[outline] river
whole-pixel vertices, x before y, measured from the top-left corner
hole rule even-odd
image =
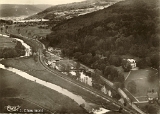
[[[93,106],[97,105],[95,104],[89,103],[85,101],[82,97],[71,92],[66,89],[63,88],[57,85],[41,80],[33,76],[28,74],[25,72],[15,68],[10,67],[6,67],[2,64],[0,64],[0,68],[5,70],[10,71],[28,80],[33,81],[38,84],[40,84],[46,87],[56,91],[66,96],[67,96],[72,99],[80,105],[84,106],[84,107],[88,112],[92,112],[96,114],[102,114],[108,112],[109,112],[111,111],[103,108],[102,109],[100,105],[99,107],[98,105],[99,109],[94,109]],[[20,41],[25,48],[25,52],[26,50],[25,56],[30,56],[32,54],[31,51],[31,47],[22,40],[15,38],[13,39],[17,39],[15,40]],[[8,37],[10,37],[6,35],[2,35],[7,38]],[[24,57],[23,55],[22,57]]]
[[[29,56],[32,55],[32,50],[30,46],[28,44],[24,43],[24,41],[20,39],[16,38],[12,38],[14,39],[22,43],[22,44],[25,48],[25,53],[26,51],[25,56]],[[23,57],[22,55],[21,57]]]

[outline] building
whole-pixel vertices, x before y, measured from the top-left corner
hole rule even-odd
[[[125,69],[129,69],[127,71],[131,69],[137,68],[136,67],[136,60],[132,59],[123,59],[122,63],[122,67]]]
[[[152,91],[148,91],[147,95],[148,99],[148,100],[150,103],[154,103],[154,101],[158,100],[158,93],[153,91],[155,90],[153,88]]]
[[[48,51],[51,52],[54,50],[53,47],[48,47]]]
[[[132,69],[136,67],[136,61],[133,59],[127,59],[127,60],[131,66],[132,68]]]
[[[101,91],[105,94],[109,93],[108,92],[105,86],[104,85],[101,89]]]

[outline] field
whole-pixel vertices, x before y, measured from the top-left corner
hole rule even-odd
[[[29,81],[11,72],[9,72],[5,70],[0,69],[0,74],[1,88],[1,93],[2,93],[8,89],[10,89],[13,91],[9,94],[4,93],[3,98],[10,97],[18,97],[25,99],[23,100],[27,100],[32,101],[39,106],[44,107],[52,111],[53,113],[54,111],[61,112],[78,112],[82,113],[83,111],[83,109],[78,106],[78,104],[69,98],[57,92],[47,88],[34,82]],[[31,75],[34,71],[37,75],[37,78],[39,74],[40,76],[38,77],[44,76],[46,77],[49,76],[44,73],[42,73],[44,69],[36,67],[35,68],[35,64],[28,65],[34,61],[31,59],[27,60],[25,59],[24,61],[18,60],[12,60],[8,62],[12,64],[11,66],[18,66],[18,69],[22,69],[31,73]],[[30,69],[35,69],[32,71],[30,71]],[[4,104],[6,105],[7,100]],[[18,104],[14,103],[12,103],[16,105]],[[18,102],[17,99],[16,102]],[[14,62],[11,62],[12,61]],[[37,73],[38,72],[40,73]]]
[[[136,92],[131,94],[140,101],[147,101],[147,94],[148,90],[154,89],[155,92],[158,92],[158,76],[157,71],[151,68],[145,68],[147,69],[133,70],[131,71],[128,77],[125,82],[125,87],[128,88],[129,83],[132,81],[134,81],[136,86]]]
[[[16,44],[17,43],[13,42],[15,40],[8,38],[4,37],[0,35],[0,48],[6,48],[4,47],[10,48],[14,48]]]
[[[19,112],[27,112],[25,113],[29,112],[27,113],[31,112],[35,112],[39,110],[41,114],[42,113],[47,113],[51,112],[48,110],[48,111],[44,109],[42,109],[44,108],[35,104],[31,101],[28,100],[28,101],[24,99],[20,98],[16,97],[18,98],[14,97],[6,97],[2,99],[0,99],[2,109],[0,109],[0,113],[1,111],[6,113],[10,111],[7,110],[7,106],[10,106],[8,105],[13,106],[19,106],[21,107],[17,110],[19,111],[15,111],[18,113]],[[11,91],[11,88],[7,89],[4,89],[8,91],[10,89]],[[12,90],[13,93],[15,90]],[[10,94],[12,93],[7,93]]]
[[[45,29],[39,28],[39,26],[38,25],[34,26],[29,26],[21,27],[13,25],[9,26],[8,32],[9,31],[11,33],[18,34],[18,29],[20,29],[19,33],[20,31],[20,35],[21,34],[24,36],[32,37],[36,36],[40,36],[41,38],[41,36],[44,37],[48,34],[52,32],[51,31],[50,29]]]

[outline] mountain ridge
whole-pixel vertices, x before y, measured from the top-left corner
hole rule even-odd
[[[27,16],[32,15],[41,11],[49,7],[51,6],[49,5],[40,5],[42,4],[37,5],[33,5],[27,4],[28,5],[24,4],[0,4],[0,17],[14,17]]]
[[[121,1],[119,0],[87,0],[80,2],[76,2],[67,4],[63,4],[52,6],[34,15],[27,18],[27,19],[40,18],[44,18],[52,20],[60,20],[69,19],[77,16],[86,14],[92,12],[96,11],[103,8],[103,7],[107,7],[109,4],[114,3],[118,1]]]

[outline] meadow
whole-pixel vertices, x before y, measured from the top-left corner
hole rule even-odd
[[[7,38],[2,36],[0,36],[0,48],[14,48],[16,44],[16,42],[14,42],[14,39]]]

